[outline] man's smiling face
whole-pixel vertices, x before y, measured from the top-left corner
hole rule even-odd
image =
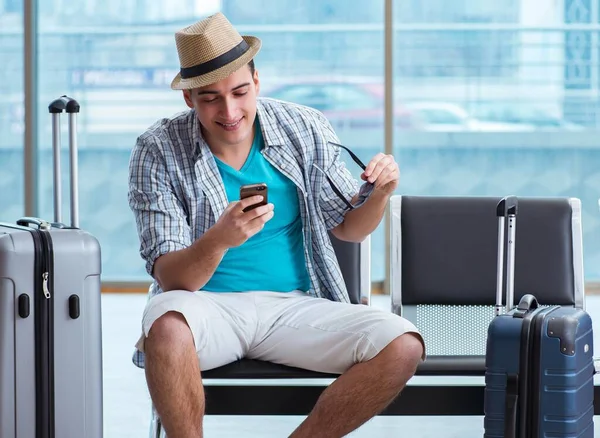
[[[218,148],[248,144],[252,144],[253,134],[253,126],[256,114],[257,100],[259,89],[258,71],[252,73],[248,65],[244,66],[226,78],[216,83],[200,88],[189,90],[184,90],[184,98],[188,106],[195,109],[203,130],[203,135],[209,146]]]

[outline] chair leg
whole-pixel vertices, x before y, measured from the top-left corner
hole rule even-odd
[[[158,416],[156,411],[152,405],[151,414],[151,420],[149,438],[167,438],[162,426],[160,419]]]

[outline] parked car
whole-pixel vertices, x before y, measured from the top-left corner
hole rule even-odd
[[[416,102],[404,103],[404,105],[411,114],[414,126],[419,126],[421,130],[443,132],[461,132],[459,131],[491,132],[529,131],[529,127],[507,121],[483,120],[470,114],[461,106],[457,104],[448,102],[425,101],[421,102]]]
[[[521,126],[533,130],[557,130],[580,131],[585,127],[569,121],[545,108],[539,105],[517,102],[489,102],[475,105],[472,114],[479,119],[487,122],[504,123],[508,123]]]

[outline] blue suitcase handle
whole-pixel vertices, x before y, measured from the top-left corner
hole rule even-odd
[[[538,308],[539,304],[537,300],[534,296],[530,294],[526,294],[521,298],[517,307],[514,312],[513,317],[522,318],[529,312]]]

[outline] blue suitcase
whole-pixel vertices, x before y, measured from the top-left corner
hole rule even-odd
[[[557,306],[541,307],[534,296],[525,294],[514,308],[514,256],[518,199],[512,196],[501,199],[496,211],[499,219],[498,246],[498,272],[496,306],[496,315],[489,326],[486,349],[486,362],[484,408],[484,438],[507,438],[577,437],[594,438],[593,412],[594,392],[593,334],[591,317],[583,309]],[[504,250],[506,246],[506,308],[503,314]],[[505,228],[508,235],[508,244],[505,243]]]

